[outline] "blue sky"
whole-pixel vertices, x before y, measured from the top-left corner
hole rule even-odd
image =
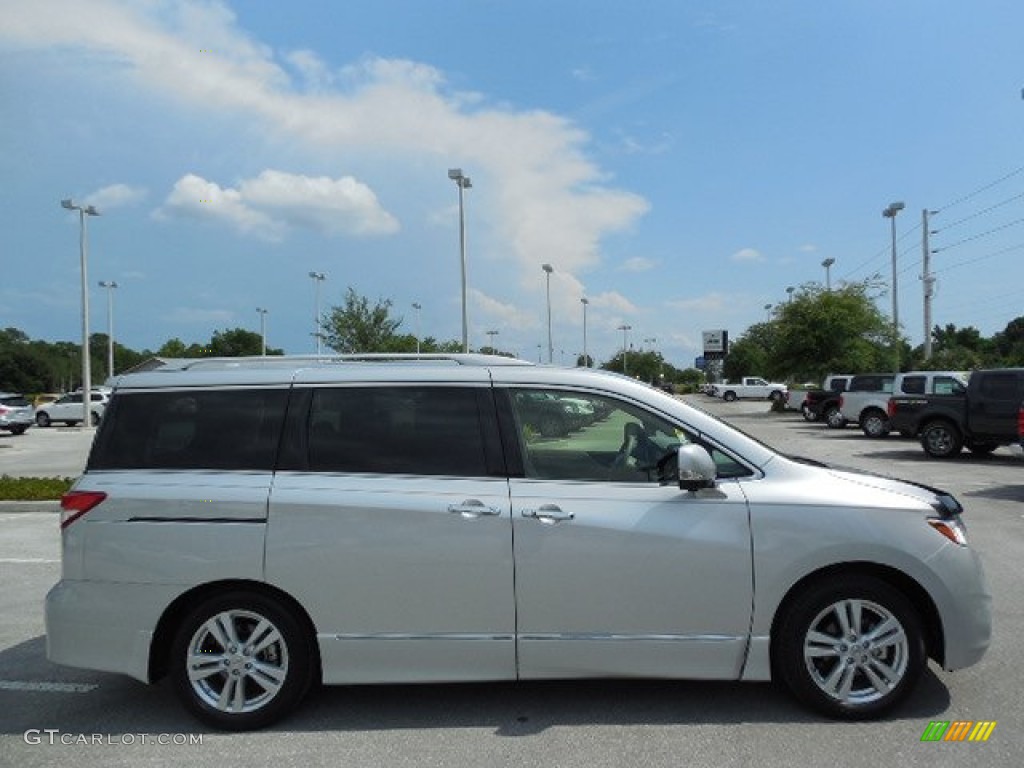
[[[473,179],[466,196],[470,344],[483,347],[496,329],[495,346],[534,360],[546,339],[544,262],[554,266],[551,284],[555,362],[571,362],[582,349],[582,296],[588,297],[588,347],[600,362],[621,348],[624,323],[632,346],[656,346],[674,366],[691,366],[704,330],[725,328],[735,337],[787,297],[786,287],[825,280],[824,258],[834,258],[833,283],[879,275],[880,307],[891,311],[889,225],[880,211],[896,199],[907,204],[897,219],[900,320],[912,344],[922,343],[921,211],[933,209],[934,323],[976,326],[988,336],[1024,312],[1024,46],[1024,5],[1017,0],[977,0],[973,3],[760,1],[380,0],[373,2],[0,0],[0,323],[50,341],[80,339],[78,218],[60,207],[62,197],[97,205],[103,215],[89,220],[92,330],[106,331],[106,302],[98,280],[115,280],[115,337],[129,347],[154,349],[171,337],[202,343],[218,329],[259,327],[258,307],[267,308],[268,343],[295,354],[313,351],[314,288],[308,271],[326,272],[321,304],[339,304],[348,286],[372,299],[388,298],[413,333],[419,301],[421,333],[445,340],[461,337],[457,190],[446,171],[457,166]]]

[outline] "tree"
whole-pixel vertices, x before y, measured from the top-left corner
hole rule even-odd
[[[262,350],[262,335],[242,328],[235,328],[214,333],[208,346],[205,355],[221,357],[254,356],[260,355]],[[283,350],[268,347],[266,351],[267,355],[283,355]]]
[[[346,294],[344,306],[333,306],[325,320],[326,343],[328,347],[339,353],[357,353],[394,352],[390,347],[395,344],[395,332],[402,323],[402,318],[395,319],[390,316],[392,300],[381,298],[371,307],[368,299],[357,294],[353,288],[349,287]],[[412,351],[416,351],[414,337]]]

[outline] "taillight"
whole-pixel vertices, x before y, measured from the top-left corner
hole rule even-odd
[[[895,416],[896,410],[896,405],[893,399],[891,397],[887,402],[887,416],[891,419]]]
[[[840,410],[843,410],[844,400],[842,395],[840,395],[838,401],[838,406]]]
[[[1018,434],[1020,438],[1024,439],[1024,405],[1018,410]]]
[[[107,493],[96,491],[71,491],[62,496],[60,504],[61,508],[60,528],[63,530],[106,499]]]

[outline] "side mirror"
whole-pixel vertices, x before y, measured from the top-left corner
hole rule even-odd
[[[704,447],[694,444],[687,444],[679,447],[677,457],[679,487],[683,490],[694,492],[701,489],[714,487],[717,475],[717,468],[710,454]]]

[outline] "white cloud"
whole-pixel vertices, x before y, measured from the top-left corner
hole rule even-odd
[[[590,302],[590,306],[597,309],[631,315],[638,313],[637,307],[625,297],[617,292],[612,291],[602,293],[588,297]]]
[[[541,319],[536,312],[524,310],[522,307],[510,302],[504,302],[490,296],[479,290],[470,288],[468,294],[471,301],[483,319],[478,318],[479,323],[495,325],[501,328],[519,330],[532,330],[540,327]]]
[[[283,224],[272,219],[266,214],[252,208],[244,202],[238,190],[222,187],[193,174],[188,174],[177,181],[162,207],[154,213],[160,219],[171,215],[227,222],[242,234],[249,234],[269,240],[280,240],[285,232]]]
[[[240,28],[232,11],[219,2],[129,2],[125,0],[56,0],[21,4],[5,16],[0,37],[9,46],[54,49],[76,64],[84,54],[92,67],[108,67],[150,94],[160,94],[209,115],[241,120],[273,137],[308,149],[412,157],[419,166],[447,167],[454,159],[475,179],[478,195],[487,194],[490,240],[517,264],[522,286],[539,291],[535,275],[538,253],[558,253],[556,268],[576,274],[598,263],[602,237],[631,227],[650,207],[642,196],[609,186],[601,169],[585,154],[590,138],[576,124],[545,111],[521,111],[485,104],[477,94],[452,92],[440,70],[418,62],[367,57],[332,77],[315,55],[297,50],[280,57]],[[222,217],[242,231],[280,238],[282,222],[300,226],[302,217],[286,204],[258,209],[237,190],[225,189],[196,177],[185,177],[178,183],[161,212]],[[396,225],[355,187],[330,200],[341,210],[322,205],[306,215],[305,225],[338,226],[349,232],[354,220],[379,233]],[[200,205],[198,191],[218,202]],[[315,200],[325,200],[312,186],[305,192]],[[296,86],[295,71],[305,85],[316,84],[316,88]]]
[[[370,188],[351,177],[335,179],[297,175],[274,170],[264,170],[257,178],[240,181],[237,188],[223,188],[194,174],[189,174],[178,180],[157,216],[179,215],[225,221],[241,233],[271,240],[280,240],[290,227],[308,228],[331,234],[375,235],[392,233],[398,229],[398,220],[381,208],[376,196]]]
[[[101,188],[85,196],[84,201],[95,206],[101,211],[129,205],[139,202],[146,197],[146,190],[141,187],[134,187],[123,183],[119,183]]]
[[[800,246],[798,250],[802,252],[808,253],[812,253],[818,250],[817,246],[813,244],[805,244]]]
[[[737,262],[761,262],[765,261],[765,257],[758,251],[752,248],[743,248],[730,256],[730,260]]]
[[[632,257],[625,261],[620,268],[622,271],[635,272],[644,272],[653,269],[657,266],[657,262],[651,259],[644,257]]]

